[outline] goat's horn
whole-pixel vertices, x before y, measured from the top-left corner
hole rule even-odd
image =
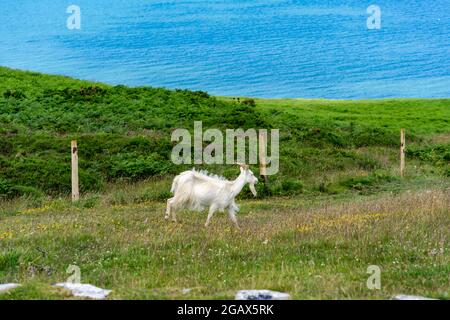
[[[248,169],[249,168],[248,165],[241,163],[237,163],[240,167],[244,169]]]

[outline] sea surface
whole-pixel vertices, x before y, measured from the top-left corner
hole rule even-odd
[[[0,13],[0,65],[9,67],[63,75],[115,84],[204,90],[216,95],[237,96],[354,99],[400,97],[450,97],[450,0],[377,0],[293,1],[271,0],[188,0],[166,1],[144,0],[1,0]],[[81,8],[81,30],[67,29],[67,9],[72,4]],[[378,5],[381,11],[381,29],[368,29],[366,22],[369,16],[366,9],[371,5]]]

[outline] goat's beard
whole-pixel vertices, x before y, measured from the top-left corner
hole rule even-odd
[[[255,197],[257,196],[257,192],[255,188],[255,185],[253,184],[249,184],[249,186],[250,190]]]

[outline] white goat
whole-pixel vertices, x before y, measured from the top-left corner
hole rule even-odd
[[[233,181],[229,181],[222,177],[214,175],[210,175],[206,172],[193,170],[183,172],[174,178],[171,191],[175,196],[167,200],[167,207],[165,219],[169,219],[172,214],[172,220],[176,223],[176,211],[183,208],[194,211],[202,211],[209,207],[209,213],[205,225],[207,228],[213,215],[217,210],[222,211],[227,210],[230,218],[239,230],[237,219],[235,214],[239,211],[239,207],[235,202],[235,198],[241,191],[244,186],[248,183],[252,194],[256,196],[256,192],[255,185],[258,181],[251,170],[245,165],[240,165],[240,175]]]

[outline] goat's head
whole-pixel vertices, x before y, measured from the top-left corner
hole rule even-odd
[[[252,193],[255,197],[257,196],[257,192],[255,188],[255,184],[258,183],[258,179],[255,177],[254,173],[250,170],[248,166],[244,164],[239,164],[240,166],[241,174],[243,174],[245,179],[245,182],[249,184],[249,187]]]

